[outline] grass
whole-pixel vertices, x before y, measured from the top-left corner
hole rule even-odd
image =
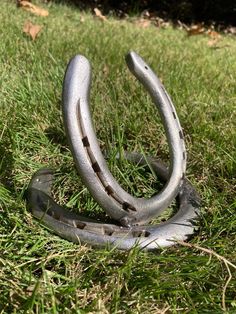
[[[74,8],[56,4],[47,5],[51,14],[46,18],[37,17],[16,7],[14,1],[1,0],[0,67],[1,77],[0,138],[0,313],[236,313],[236,282],[235,269],[213,253],[218,254],[232,263],[236,262],[235,248],[236,244],[235,188],[236,156],[235,108],[236,94],[235,76],[236,68],[236,37],[222,36],[217,50],[207,46],[209,38],[205,35],[187,37],[184,31],[170,28],[160,29],[153,27],[143,29],[127,21],[117,21],[111,18],[103,23],[87,13],[82,13]],[[85,245],[76,245],[60,238],[41,226],[25,208],[24,193],[31,176],[40,167],[49,166],[57,170],[54,191],[55,199],[62,204],[95,217],[104,218],[104,214],[82,184],[75,170],[72,158],[65,138],[60,107],[63,76],[67,63],[72,56],[78,53],[85,55],[92,62],[93,74],[91,101],[94,123],[102,148],[111,151],[110,168],[122,186],[137,196],[149,196],[154,192],[152,176],[146,176],[136,168],[111,158],[121,149],[141,151],[168,161],[168,150],[163,129],[155,109],[149,97],[127,70],[123,56],[130,50],[137,51],[158,74],[174,102],[184,131],[188,153],[187,175],[199,192],[203,200],[202,213],[199,231],[191,241],[191,248],[181,245],[154,253],[137,252],[136,248],[126,253],[112,250],[93,249]],[[44,26],[39,37],[34,42],[22,32],[26,19]]]

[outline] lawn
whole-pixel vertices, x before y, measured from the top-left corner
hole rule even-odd
[[[130,20],[119,21],[111,17],[104,21],[67,5],[38,3],[49,11],[49,17],[36,16],[15,6],[15,1],[2,0],[0,6],[0,70],[1,74],[0,141],[0,313],[236,313],[236,214],[235,186],[236,158],[236,85],[235,81],[236,65],[236,37],[222,34],[213,46],[208,35],[188,36],[184,30],[172,28],[169,24],[164,28],[138,26]],[[142,152],[168,161],[168,148],[163,128],[155,108],[146,92],[129,72],[124,61],[125,54],[131,50],[138,52],[155,71],[163,82],[175,105],[184,132],[188,155],[187,176],[201,195],[202,205],[198,231],[190,241],[190,246],[180,245],[153,253],[140,252],[136,249],[126,252],[104,249],[94,249],[85,245],[76,245],[53,234],[34,219],[26,207],[24,194],[32,174],[41,167],[49,166],[56,170],[56,178],[53,190],[55,199],[61,204],[83,214],[102,219],[108,219],[83,185],[76,171],[66,139],[62,122],[61,105],[62,82],[67,63],[71,57],[78,53],[86,56],[91,61],[93,73],[91,95],[91,106],[96,132],[102,148],[113,156],[123,149]],[[148,197],[153,194],[154,177],[145,175],[136,168],[123,161],[119,162],[114,158],[110,158],[109,167],[122,186],[137,196]],[[34,42],[22,29],[26,20],[44,27]]]

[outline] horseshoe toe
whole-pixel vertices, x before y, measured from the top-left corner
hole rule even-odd
[[[186,164],[186,154],[182,130],[174,107],[165,89],[149,66],[134,52],[127,54],[126,61],[130,70],[144,86],[151,96],[160,114],[165,130],[170,151],[171,163],[169,169],[169,175],[165,185],[162,191],[149,199],[137,198],[124,191],[122,187],[118,184],[109,170],[100,149],[93,126],[89,106],[89,95],[91,80],[91,70],[89,62],[84,56],[78,55],[71,60],[67,68],[64,80],[63,91],[63,113],[64,123],[68,141],[72,152],[77,169],[85,184],[95,199],[106,211],[109,216],[119,221],[125,226],[136,225],[140,225],[150,221],[153,217],[158,215],[169,206],[172,200],[178,193],[183,180]]]

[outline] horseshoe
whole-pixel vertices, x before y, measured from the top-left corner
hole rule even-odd
[[[144,86],[149,93],[159,112],[166,134],[170,152],[170,161],[169,174],[166,179],[166,183],[162,191],[149,199],[137,198],[124,191],[114,178],[108,168],[99,146],[92,123],[89,105],[89,95],[91,79],[91,70],[89,62],[84,56],[78,55],[71,60],[67,68],[64,80],[63,89],[63,115],[65,130],[72,154],[78,171],[83,181],[96,201],[104,208],[109,216],[120,222],[123,226],[128,227],[135,225],[140,225],[149,222],[153,217],[158,215],[169,206],[180,190],[183,183],[186,165],[186,154],[182,130],[174,107],[164,87],[149,66],[145,63],[141,57],[134,52],[130,52],[126,57],[126,62],[130,70],[134,75]]]
[[[185,240],[194,233],[195,227],[195,221],[199,215],[200,200],[198,195],[188,180],[184,179],[178,195],[179,209],[177,213],[170,219],[158,225],[134,226],[129,228],[112,224],[104,224],[91,219],[85,218],[67,210],[57,204],[51,197],[51,187],[53,179],[53,172],[49,169],[41,169],[34,174],[29,185],[27,192],[27,204],[33,215],[41,221],[45,225],[52,230],[58,235],[68,240],[78,243],[86,243],[92,246],[116,248],[126,250],[136,247],[146,250],[154,250],[163,247],[167,247],[176,244],[176,241]],[[155,173],[163,180],[168,180],[169,174],[167,168],[161,163],[153,158],[145,158],[141,155],[137,153],[126,153],[125,158],[134,163],[142,166],[151,165]]]

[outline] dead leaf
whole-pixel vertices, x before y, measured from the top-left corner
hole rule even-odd
[[[236,35],[236,27],[231,26],[226,29],[226,33],[227,33],[231,34]]]
[[[207,33],[212,39],[217,39],[217,40],[221,38],[221,35],[217,32],[213,30],[208,30]]]
[[[213,29],[209,29],[206,33],[210,38],[210,39],[207,44],[210,47],[214,48],[218,48],[217,46],[221,38],[221,35]]]
[[[205,29],[202,24],[197,24],[192,26],[186,30],[188,35],[188,36],[199,35],[204,33],[205,31]]]
[[[136,20],[135,24],[140,27],[145,28],[149,27],[151,23],[151,21],[143,18]]]
[[[166,28],[170,26],[171,24],[172,23],[168,22],[161,18],[157,17],[155,19],[155,23],[154,25],[159,28]]]
[[[97,18],[98,18],[103,21],[106,21],[107,19],[101,12],[98,8],[94,8],[94,12]]]
[[[42,26],[36,24],[32,24],[30,21],[26,21],[23,28],[23,32],[29,35],[32,39],[33,40],[35,40],[42,28]]]
[[[19,1],[18,4],[20,8],[21,6],[21,8],[34,14],[39,16],[43,16],[45,17],[49,15],[49,12],[46,10],[42,8],[35,5],[28,1],[26,1],[22,0],[24,1]]]
[[[214,39],[212,39],[208,41],[207,44],[209,47],[216,47],[217,43],[218,45],[218,40]]]

